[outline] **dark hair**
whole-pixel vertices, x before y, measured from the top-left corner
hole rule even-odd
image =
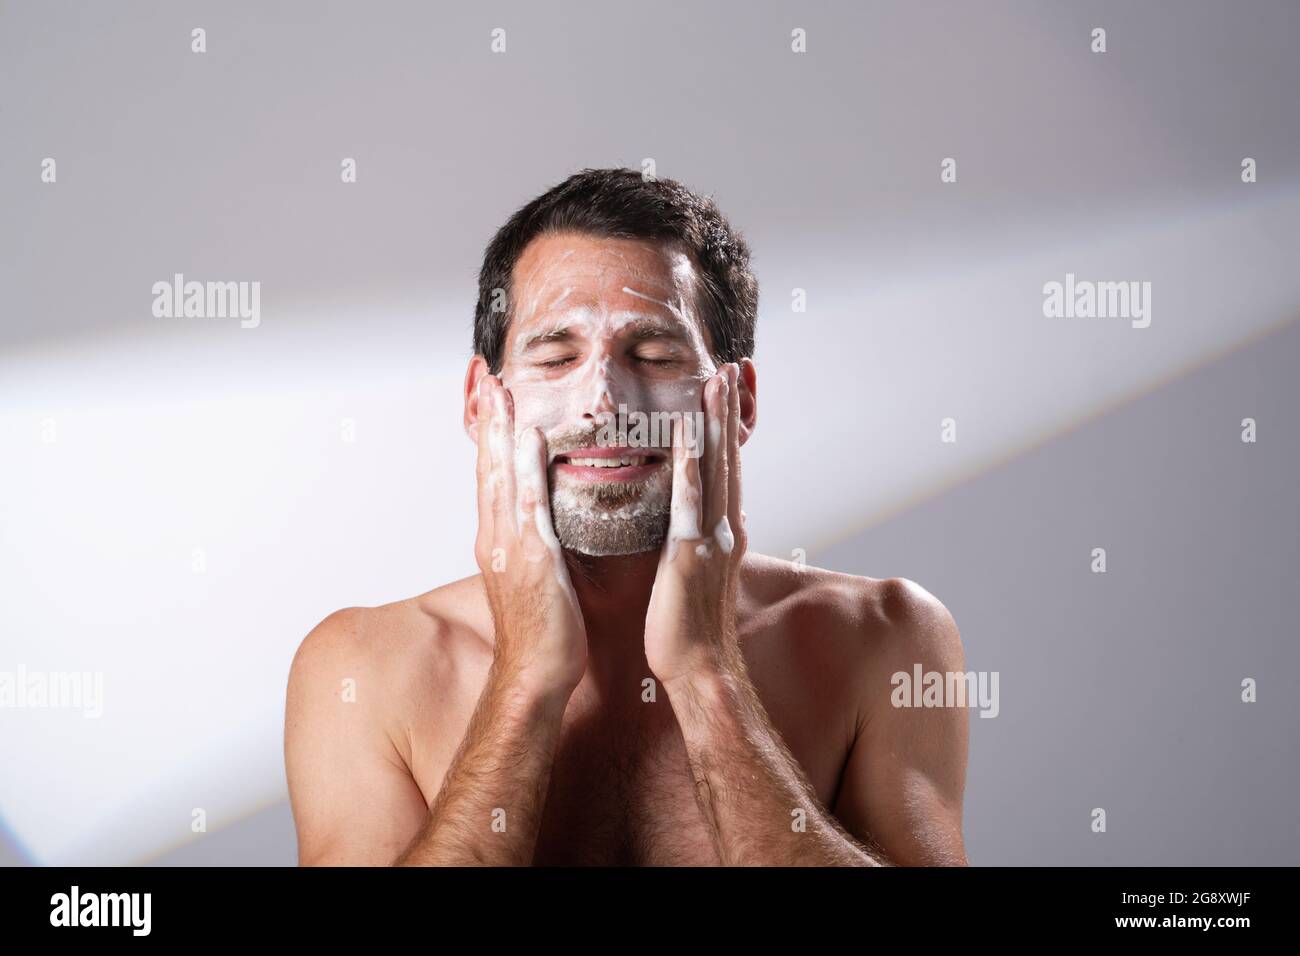
[[[749,245],[731,226],[712,198],[700,196],[672,179],[647,179],[631,168],[584,169],[542,194],[514,213],[488,244],[479,277],[479,294],[474,323],[474,348],[495,375],[501,369],[507,328],[512,314],[511,281],[515,264],[531,240],[545,233],[571,231],[612,238],[657,240],[681,243],[696,260],[700,277],[696,306],[710,337],[715,359],[724,364],[753,355],[758,293],[757,281],[749,267]],[[506,310],[493,311],[495,290],[504,290]]]

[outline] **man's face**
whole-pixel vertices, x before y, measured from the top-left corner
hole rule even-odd
[[[716,371],[695,306],[697,270],[687,253],[652,241],[601,238],[574,233],[558,233],[533,239],[516,264],[513,279],[513,315],[507,334],[501,379],[514,398],[516,432],[538,426],[549,441],[551,509],[556,532],[562,546],[591,555],[630,554],[659,548],[668,528],[672,482],[671,455],[663,432],[649,429],[647,438],[602,444],[617,422],[621,406],[633,414],[699,412],[703,380]]]

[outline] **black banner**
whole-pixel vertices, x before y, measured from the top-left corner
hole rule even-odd
[[[676,936],[687,946],[706,940],[766,939],[775,931],[809,941],[850,936],[867,943],[880,930],[915,935],[916,943],[965,935],[971,942],[1040,937],[1042,933],[1185,942],[1197,936],[1230,946],[1253,939],[1257,930],[1284,930],[1296,880],[1295,869],[1173,868],[973,868],[963,869],[555,869],[32,868],[0,870],[0,921],[6,941],[76,935],[78,943],[124,940],[239,944],[281,938],[295,942],[379,941],[391,936],[436,945],[473,940],[489,943],[512,937],[535,945],[556,943],[565,936],[592,943],[588,931],[599,926],[646,934],[657,948]]]

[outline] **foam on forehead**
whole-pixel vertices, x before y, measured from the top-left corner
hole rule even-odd
[[[516,266],[514,298],[520,306],[512,311],[511,334],[517,344],[522,329],[539,317],[564,305],[582,304],[591,310],[587,323],[598,317],[619,329],[626,322],[618,320],[618,313],[631,310],[615,306],[615,301],[630,295],[659,306],[685,326],[693,341],[707,354],[701,327],[692,304],[697,274],[689,254],[675,243],[652,240],[605,238],[579,233],[550,233],[533,240]]]

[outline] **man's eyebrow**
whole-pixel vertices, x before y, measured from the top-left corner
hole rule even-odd
[[[631,330],[630,337],[636,341],[661,340],[684,342],[689,341],[689,337],[679,328],[652,323],[638,324]]]
[[[658,317],[634,314],[620,328],[623,334],[637,341],[656,339],[663,339],[679,341],[689,341],[690,336],[678,323],[670,322]]]
[[[642,313],[617,313],[615,319],[624,319],[618,327],[621,334],[636,341],[661,340],[689,342],[692,337],[677,323]],[[558,322],[550,327],[521,336],[515,347],[515,354],[523,354],[535,348],[546,344],[571,341],[576,335],[576,330],[570,322]]]
[[[573,335],[571,327],[567,325],[558,325],[542,331],[532,333],[523,338],[516,346],[516,353],[523,353],[533,348],[547,343],[568,341]]]

